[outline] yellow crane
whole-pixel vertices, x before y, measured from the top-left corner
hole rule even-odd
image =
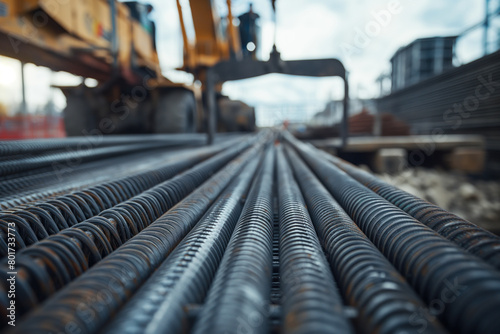
[[[214,3],[209,0],[190,0],[189,4],[194,26],[195,36],[193,41],[188,38],[187,31],[180,0],[177,0],[177,4],[182,28],[184,43],[184,65],[182,69],[194,74],[195,78],[203,83],[207,114],[207,125],[210,141],[216,131],[218,121],[217,117],[228,116],[224,120],[230,123],[238,115],[245,120],[243,108],[237,108],[237,101],[228,104],[228,108],[221,102],[220,95],[221,87],[224,82],[255,77],[271,73],[278,73],[290,75],[319,77],[336,76],[342,78],[344,82],[343,118],[341,132],[344,147],[348,136],[347,119],[349,90],[345,67],[338,59],[320,59],[283,61],[275,45],[272,50],[267,61],[257,60],[254,54],[245,52],[246,45],[239,40],[238,28],[234,24],[231,6],[231,0],[226,0],[227,8],[227,16],[224,20],[216,13]],[[274,17],[276,17],[276,0],[271,0]]]

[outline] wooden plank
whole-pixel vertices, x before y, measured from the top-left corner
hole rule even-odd
[[[479,173],[483,171],[485,163],[486,157],[486,153],[484,149],[472,147],[459,147],[454,149],[444,158],[448,168],[455,170],[463,171],[469,173]]]
[[[485,145],[485,141],[483,137],[479,135],[416,135],[414,136],[380,137],[353,137],[349,138],[347,147],[343,151],[350,152],[373,152],[383,148],[400,148],[410,150],[417,149],[428,150],[432,147],[435,150],[447,151],[459,147],[475,147],[484,149]],[[314,140],[308,141],[318,148],[325,149],[340,148],[341,144],[340,138],[329,138],[331,139]]]

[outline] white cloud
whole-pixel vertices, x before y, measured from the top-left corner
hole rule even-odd
[[[354,0],[350,1],[330,0],[288,0],[278,2],[278,46],[284,59],[336,57],[343,61],[350,75],[351,96],[366,98],[377,96],[378,90],[375,80],[381,73],[390,69],[389,58],[401,47],[420,37],[458,34],[467,27],[481,20],[484,10],[477,0],[445,1],[426,0],[414,1],[398,1],[401,8],[400,14],[392,15],[387,26],[380,26],[380,31],[369,39],[369,44],[360,48],[356,48],[353,54],[345,53],[341,44],[355,45],[359,33],[377,22],[374,13],[388,10],[391,0]],[[287,103],[292,103],[293,99],[285,92],[281,95],[265,78],[253,85],[256,92],[251,93],[245,89],[246,95],[251,97],[247,102],[267,103],[267,91],[271,89],[276,92],[275,99]],[[322,82],[307,81],[299,77],[292,85],[289,80],[282,80],[284,87],[303,87],[304,92],[324,90]],[[232,95],[240,83],[227,83],[224,89]],[[329,94],[320,94],[322,98],[327,98]],[[264,33],[271,33],[271,29],[266,29]],[[270,48],[266,43],[265,47]]]

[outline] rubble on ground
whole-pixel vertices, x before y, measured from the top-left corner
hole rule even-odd
[[[377,176],[386,182],[414,195],[424,199],[464,218],[496,233],[500,233],[500,181],[494,180],[481,180],[473,179],[459,172],[436,170],[420,168],[406,170],[396,175],[381,174]]]

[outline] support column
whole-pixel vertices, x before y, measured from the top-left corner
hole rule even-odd
[[[216,113],[216,107],[215,84],[215,80],[213,71],[209,68],[206,72],[206,88],[205,92],[207,95],[207,106],[206,110],[207,116],[207,144],[211,146],[214,142],[214,139],[216,131],[217,118]]]

